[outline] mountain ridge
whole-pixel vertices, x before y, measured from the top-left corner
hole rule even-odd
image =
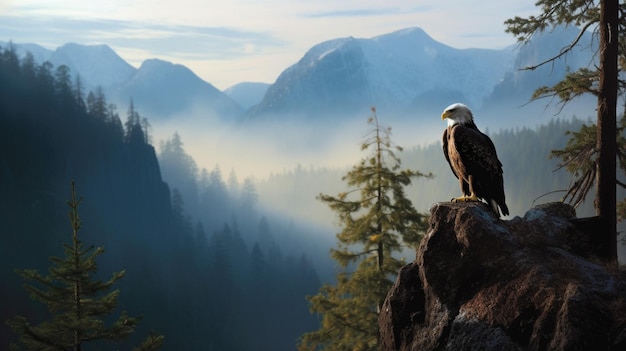
[[[120,104],[125,104],[131,98],[138,109],[149,116],[157,116],[157,119],[165,119],[169,117],[189,113],[197,113],[201,111],[206,115],[216,116],[227,119],[232,119],[237,117],[243,112],[243,108],[236,103],[228,96],[198,76],[186,66],[159,59],[146,59],[131,78],[120,83],[112,91],[112,100]]]
[[[246,110],[259,103],[263,98],[268,88],[272,84],[260,82],[240,82],[224,90],[223,92],[232,98],[236,102]]]
[[[99,86],[106,90],[113,85],[119,84],[129,79],[137,70],[123,59],[112,49],[107,45],[102,44],[86,46],[74,43],[67,43],[53,51],[48,59],[55,67],[62,65],[68,66],[72,72],[77,72],[87,87],[92,88]]]
[[[296,63],[285,70],[268,90],[263,101],[249,113],[252,118],[278,112],[294,113],[305,109],[310,116],[326,112],[363,111],[373,105],[383,109],[389,108],[392,113],[402,112],[414,98],[431,90],[446,87],[451,90],[464,91],[471,104],[477,106],[512,64],[514,56],[506,50],[476,49],[456,49],[434,40],[422,28],[413,27],[367,39],[359,39],[352,37],[334,39],[315,45]]]
[[[153,71],[154,76],[139,87],[135,75],[146,73],[140,68],[135,68],[132,77],[125,80],[123,73],[109,74],[94,84],[110,87],[104,90],[120,106],[127,106],[131,98],[135,99],[136,107],[141,111],[146,111],[150,118],[165,120],[176,118],[181,115],[203,114],[229,121],[250,120],[306,120],[315,123],[320,120],[348,119],[366,114],[372,106],[399,120],[412,119],[414,115],[432,117],[450,103],[459,101],[467,104],[488,124],[496,123],[505,127],[532,126],[532,118],[516,118],[512,116],[505,121],[501,120],[501,115],[547,115],[544,104],[532,103],[534,109],[526,106],[534,89],[561,80],[568,69],[575,69],[593,61],[591,53],[578,48],[570,53],[567,58],[556,62],[552,69],[545,67],[532,72],[521,72],[519,67],[540,62],[539,58],[549,56],[557,43],[566,43],[578,33],[578,29],[569,27],[553,29],[548,35],[539,35],[522,47],[511,46],[499,50],[475,48],[457,49],[435,40],[419,27],[411,27],[369,38],[348,37],[331,39],[314,45],[296,62],[285,69],[276,80],[259,91],[236,95],[220,91],[182,65],[162,65],[170,73]],[[59,53],[57,63],[68,65],[87,81],[93,82],[95,73],[85,68],[86,64],[72,61],[77,44],[67,44],[50,53]],[[593,111],[588,100],[565,112]],[[107,45],[84,46],[93,51],[110,49]],[[156,84],[150,82],[159,81],[158,75],[169,75],[169,79]],[[45,56],[45,52],[30,44],[38,52],[37,57]],[[127,74],[132,66],[122,64]],[[107,61],[113,61],[117,55],[110,54]]]

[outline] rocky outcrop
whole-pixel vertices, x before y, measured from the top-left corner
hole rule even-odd
[[[414,262],[402,268],[384,303],[379,319],[382,350],[626,350],[626,278],[624,273],[603,263],[597,256],[604,249],[596,244],[594,233],[587,230],[593,223],[576,219],[574,209],[564,203],[550,203],[530,209],[523,218],[517,217],[507,221],[500,220],[482,203],[457,204],[440,202],[431,208],[430,229],[421,243]]]

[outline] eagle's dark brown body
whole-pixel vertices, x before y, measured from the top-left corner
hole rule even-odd
[[[486,201],[496,214],[508,215],[509,211],[505,201],[502,165],[498,158],[494,144],[489,137],[478,130],[471,118],[448,126],[443,135],[443,151],[453,173],[459,180],[462,191],[465,197],[470,197],[472,189],[475,196]]]

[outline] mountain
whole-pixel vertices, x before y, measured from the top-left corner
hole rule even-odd
[[[4,42],[0,41],[0,47],[7,48],[11,45],[15,48],[18,57],[23,58],[29,51],[33,56],[35,62],[41,63],[45,61],[50,57],[53,52],[52,50],[47,49],[40,45],[31,43],[23,43],[17,44],[10,42]]]
[[[501,128],[536,126],[559,112],[561,106],[548,99],[528,103],[533,91],[538,87],[551,85],[561,80],[567,72],[593,63],[595,46],[588,32],[572,51],[554,62],[530,71],[521,68],[537,64],[556,54],[577,36],[579,29],[571,27],[560,27],[534,37],[526,44],[497,50],[479,49],[456,49],[434,40],[420,28],[410,28],[368,39],[340,38],[323,42],[309,49],[298,62],[284,70],[274,84],[240,83],[222,92],[184,66],[156,59],[146,60],[138,70],[133,68],[105,45],[86,46],[68,43],[53,52],[33,44],[16,44],[18,52],[28,45],[37,60],[49,59],[57,65],[64,64],[80,75],[86,88],[91,89],[97,85],[105,86],[105,93],[124,111],[132,97],[140,113],[152,119],[163,120],[183,116],[199,117],[208,120],[216,116],[224,120],[233,121],[245,114],[245,120],[262,122],[271,117],[279,122],[308,120],[313,123],[367,115],[371,106],[376,106],[381,115],[404,123],[419,118],[423,129],[438,128],[437,116],[450,103],[463,102],[470,106],[479,121],[479,127],[497,126]],[[565,107],[561,114],[585,118],[594,113],[594,97],[583,97]]]
[[[510,50],[456,49],[435,41],[419,28],[410,28],[368,39],[344,38],[327,41],[312,47],[300,61],[285,70],[268,90],[262,102],[249,111],[249,116],[253,118],[265,115],[282,114],[309,116],[343,113],[355,113],[361,115],[371,106],[397,113],[406,111],[414,101],[426,98],[431,92],[445,92],[446,95],[464,97],[469,104],[479,105],[482,100],[512,67],[515,56]]]
[[[456,49],[435,41],[419,28],[410,28],[368,39],[343,38],[326,41],[313,47],[295,64],[283,71],[275,83],[269,87],[263,100],[247,112],[247,119],[263,121],[272,116],[278,120],[295,119],[314,121],[325,118],[334,121],[367,115],[370,106],[376,106],[379,114],[396,126],[419,121],[421,130],[436,130],[440,122],[437,118],[445,107],[454,102],[464,102],[472,108],[478,124],[481,128],[513,128],[540,125],[556,115],[569,117],[574,115],[585,119],[594,115],[596,102],[593,96],[583,96],[564,106],[558,105],[558,99],[542,99],[530,102],[533,93],[538,87],[551,86],[563,79],[567,72],[592,65],[597,47],[590,33],[584,33],[578,44],[572,50],[555,61],[532,70],[523,70],[523,68],[541,63],[557,54],[578,36],[579,29],[571,26],[555,28],[539,34],[523,45],[515,45],[499,50],[475,49]]]
[[[222,92],[229,96],[236,102],[245,109],[248,109],[253,106],[261,102],[270,84],[266,83],[254,82],[244,82],[233,85]]]
[[[558,100],[548,98],[528,103],[534,91],[541,86],[552,86],[562,80],[568,72],[572,72],[582,67],[597,65],[597,40],[594,40],[591,33],[584,33],[578,43],[566,54],[553,61],[531,70],[526,68],[540,64],[559,54],[560,49],[572,42],[579,34],[580,29],[572,27],[559,27],[548,32],[533,37],[531,41],[519,47],[513,48],[517,52],[513,69],[505,74],[502,80],[495,85],[491,94],[485,98],[480,112],[487,120],[496,121],[501,127],[524,126],[536,125],[557,114],[564,116],[576,115],[580,118],[586,118],[594,114],[597,102],[594,96],[582,96],[564,106],[557,104]]]
[[[31,53],[35,62],[40,64],[48,60],[55,68],[65,64],[70,70],[70,72],[74,78],[79,75],[84,88],[87,90],[92,90],[99,86],[106,90],[115,84],[119,84],[130,79],[137,70],[123,59],[112,49],[106,45],[83,45],[72,43],[66,44],[53,50],[47,49],[40,45],[29,43],[25,43],[13,44],[16,50],[18,57],[23,58],[27,52]],[[0,42],[0,46],[4,47],[8,47],[9,43]]]
[[[23,57],[28,51],[33,54],[35,62],[40,63],[48,61],[56,67],[63,65],[69,67],[74,80],[78,74],[86,92],[94,89],[98,86],[102,87],[109,100],[117,105],[123,114],[132,97],[139,113],[151,119],[168,119],[175,115],[200,114],[206,117],[213,116],[231,120],[241,115],[244,109],[226,95],[184,66],[157,59],[145,60],[139,69],[132,66],[107,45],[84,45],[68,43],[52,51],[35,44],[13,44],[19,57]],[[7,48],[9,44],[0,42],[0,46]]]
[[[100,86],[106,90],[114,85],[122,83],[130,79],[135,73],[138,70],[125,61],[114,51],[108,45],[92,45],[88,46],[72,43],[68,43],[58,48],[52,53],[48,59],[55,67],[62,65],[68,66],[72,73],[77,73],[86,88],[91,89]]]
[[[123,105],[128,104],[129,98],[133,99],[135,106],[140,113],[151,118],[164,119],[177,115],[200,114],[206,117],[218,117],[226,119],[232,119],[237,117],[243,112],[243,108],[222,92],[209,83],[203,80],[185,66],[157,59],[149,59],[144,62],[131,78],[118,85],[111,93],[112,100],[118,104]]]

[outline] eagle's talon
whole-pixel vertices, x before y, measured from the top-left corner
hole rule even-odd
[[[477,196],[473,195],[471,196],[469,196],[465,197],[464,201],[467,202],[480,202],[480,200]]]
[[[462,202],[479,202],[481,201],[478,197],[474,195],[469,195],[471,196],[464,196],[456,198],[451,199],[451,202],[455,203]]]

